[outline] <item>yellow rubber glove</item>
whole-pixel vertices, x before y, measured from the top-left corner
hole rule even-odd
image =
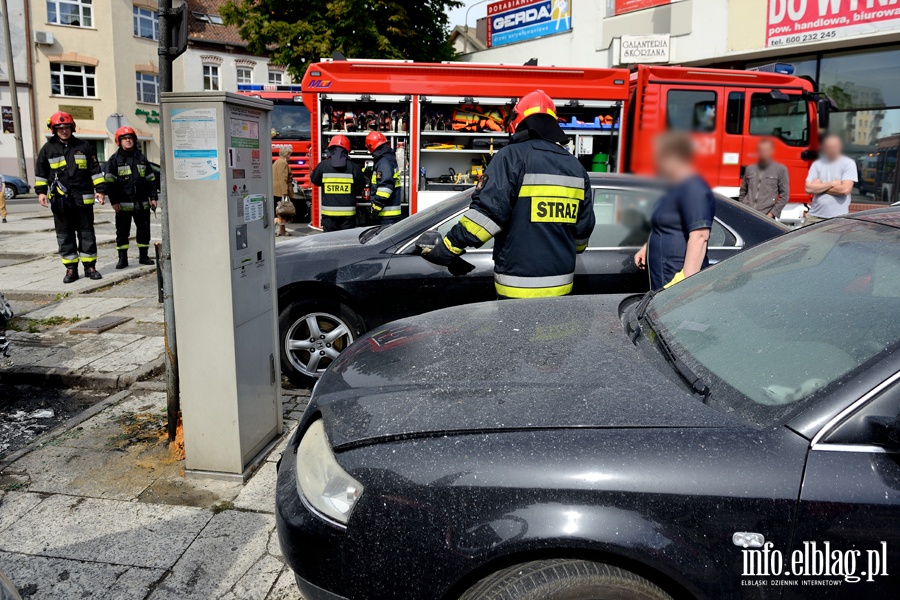
[[[683,270],[675,274],[672,280],[664,286],[664,290],[682,281],[686,278]]]

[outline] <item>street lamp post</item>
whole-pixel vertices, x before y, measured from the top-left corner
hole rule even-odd
[[[469,11],[474,7],[478,5],[488,1],[489,0],[480,0],[472,4],[467,8],[465,15],[465,33],[463,54],[467,54],[467,50],[469,35]]]
[[[5,39],[5,49],[7,57],[7,65],[8,83],[11,99],[11,108],[13,123],[13,133],[17,156],[19,175],[23,180],[27,180],[27,174],[25,160],[21,121],[18,99],[18,94],[15,70],[15,59],[12,52],[12,46],[10,32],[10,19],[7,0],[0,0],[0,9],[2,9],[2,23]]]

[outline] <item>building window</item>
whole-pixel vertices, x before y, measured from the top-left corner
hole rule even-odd
[[[669,129],[707,133],[715,131],[716,125],[716,109],[717,97],[715,92],[694,90],[673,90],[668,92],[666,110],[667,125]]]
[[[252,69],[248,67],[237,67],[237,84],[252,84]]]
[[[158,40],[159,36],[159,29],[157,13],[147,9],[133,6],[133,27],[135,36],[151,40]]]
[[[216,65],[203,65],[203,89],[206,91],[217,91],[220,89],[219,84],[219,67]]]
[[[144,73],[136,73],[136,96],[137,102],[151,104],[158,104],[159,78],[157,75]]]
[[[47,0],[48,23],[73,26],[88,27],[92,27],[92,0]]]
[[[281,85],[283,82],[283,71],[269,71],[268,76],[268,84]]]
[[[207,23],[219,25],[223,25],[223,19],[217,14],[209,14],[198,12],[192,12],[192,16],[199,21]]]
[[[72,97],[96,97],[95,78],[95,67],[91,66],[74,65],[54,63],[51,66],[51,89],[53,95]]]

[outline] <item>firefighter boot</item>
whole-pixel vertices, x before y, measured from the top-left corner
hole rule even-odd
[[[66,266],[66,274],[63,280],[64,284],[68,284],[74,282],[79,279],[79,273],[78,275],[77,265],[73,265],[71,266]]]
[[[127,250],[118,250],[118,261],[114,268],[118,269],[122,269],[128,267],[128,263]]]
[[[94,263],[84,263],[85,276],[92,280],[98,280],[102,279],[102,276],[96,268]]]
[[[145,247],[141,247],[139,250],[139,263],[142,265],[155,265],[155,261],[148,256],[149,249]]]

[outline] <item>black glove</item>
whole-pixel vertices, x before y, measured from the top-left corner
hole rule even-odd
[[[370,207],[370,211],[373,216],[377,216],[383,209],[383,205],[377,204],[376,202],[372,201]]]
[[[429,231],[422,234],[416,243],[423,258],[428,261],[434,264],[445,267],[450,267],[458,256],[449,250],[445,244],[442,236],[437,231]]]

